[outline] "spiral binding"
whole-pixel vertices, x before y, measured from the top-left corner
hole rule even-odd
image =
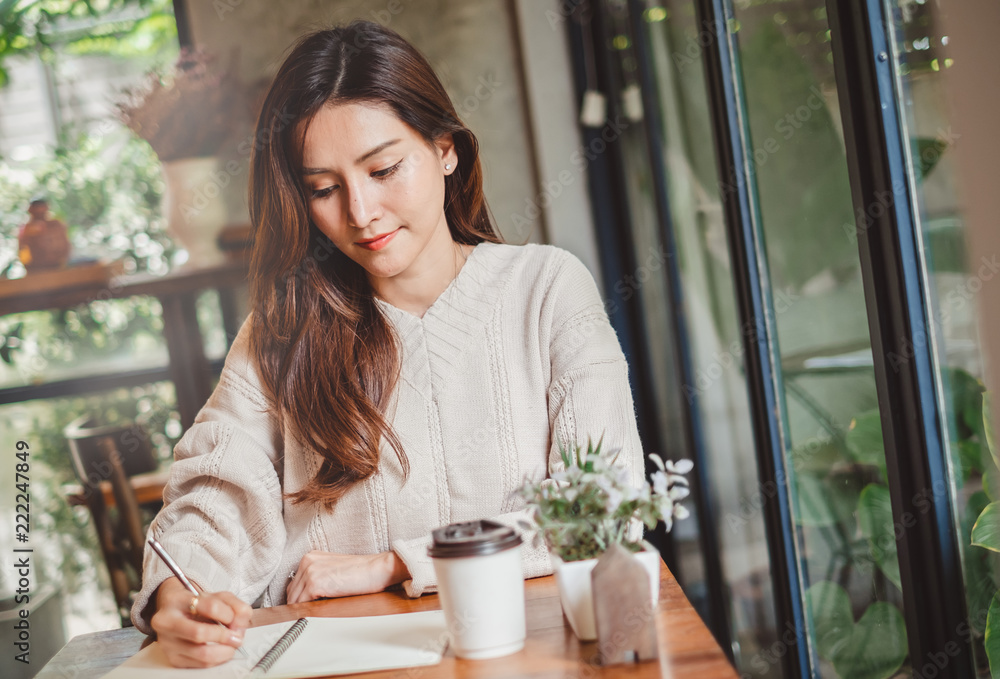
[[[283,654],[301,634],[307,626],[308,622],[307,618],[300,618],[291,626],[265,655],[260,660],[257,664],[251,671],[252,674],[260,674],[268,672],[271,668]]]

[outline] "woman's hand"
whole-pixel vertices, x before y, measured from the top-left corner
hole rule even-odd
[[[287,603],[291,604],[323,598],[355,595],[381,591],[410,577],[405,565],[392,551],[371,555],[348,555],[317,551],[312,551],[304,555],[287,588]]]
[[[174,666],[187,668],[215,666],[230,660],[241,643],[251,617],[251,607],[230,592],[204,593],[198,595],[197,616],[193,616],[189,608],[194,596],[173,576],[161,584],[156,595],[157,609],[150,622],[169,661]]]

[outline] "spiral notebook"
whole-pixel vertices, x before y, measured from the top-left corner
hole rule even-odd
[[[437,664],[441,660],[447,640],[443,611],[422,612],[369,617],[341,618],[309,617],[291,621],[247,629],[243,645],[248,657],[237,656],[226,664],[206,669],[181,669],[170,666],[159,644],[155,642],[106,675],[102,679],[131,679],[140,675],[144,679],[208,678],[235,679],[258,677],[265,679],[292,679],[396,669]]]

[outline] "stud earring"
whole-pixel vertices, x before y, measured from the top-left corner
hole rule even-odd
[[[451,169],[451,165],[449,164],[447,164],[444,166],[446,171]]]

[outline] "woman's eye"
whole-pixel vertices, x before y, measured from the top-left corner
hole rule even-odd
[[[313,190],[312,194],[312,198],[316,199],[325,197],[329,195],[337,186],[331,186],[321,189]]]
[[[373,172],[372,175],[377,178],[385,178],[389,176],[395,172],[399,168],[403,161],[401,160],[392,166],[383,170]]]

